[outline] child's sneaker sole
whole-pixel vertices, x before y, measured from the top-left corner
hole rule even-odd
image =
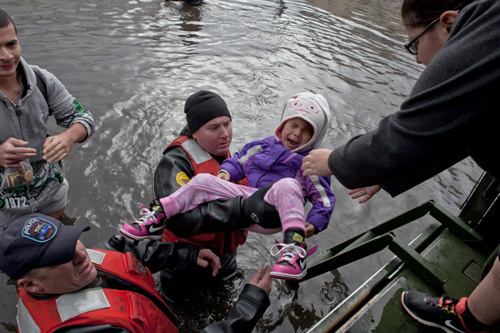
[[[270,275],[271,278],[284,279],[284,280],[295,281],[301,280],[306,275],[307,271],[308,270],[303,270],[301,274],[297,275],[293,275],[285,273],[279,272],[271,272]]]
[[[138,240],[138,241],[147,239],[154,240],[161,240],[163,235],[162,234],[158,235],[153,235],[139,236],[131,234],[122,228],[120,228],[119,231],[120,233],[129,238],[134,240]]]

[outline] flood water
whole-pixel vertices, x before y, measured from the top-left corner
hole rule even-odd
[[[66,174],[70,184],[69,201],[66,213],[76,224],[93,226],[81,239],[87,245],[107,239],[125,222],[137,218],[139,207],[152,199],[152,174],[165,146],[178,135],[184,124],[183,102],[191,94],[202,89],[216,91],[226,100],[233,117],[234,145],[240,149],[245,142],[272,135],[283,103],[289,95],[303,91],[321,93],[330,101],[332,120],[324,146],[332,148],[342,145],[352,136],[372,130],[384,116],[396,111],[423,69],[401,46],[406,40],[399,18],[400,0],[252,0],[206,0],[200,7],[191,7],[177,1],[151,0],[124,1],[112,0],[1,0],[0,7],[8,12],[16,22],[23,55],[27,61],[53,72],[94,116],[99,129],[85,144],[76,146],[66,161]],[[363,206],[350,199],[345,189],[333,178],[332,188],[337,197],[337,203],[328,229],[307,241],[311,245],[318,245],[320,252],[430,199],[456,214],[481,172],[471,160],[465,160],[430,180],[395,198],[381,192]],[[388,252],[383,252],[304,282],[296,292],[280,281],[274,281],[270,305],[255,331],[261,332],[304,332],[356,288],[385,261],[393,256]],[[178,310],[184,332],[196,332],[209,322],[223,318],[243,285],[259,267],[275,262],[268,251],[276,237],[252,234],[237,253],[241,275],[223,291],[207,294],[205,300]],[[16,293],[14,286],[1,275],[0,332],[14,332]],[[397,234],[405,240],[414,238],[429,221],[424,219],[399,230]]]

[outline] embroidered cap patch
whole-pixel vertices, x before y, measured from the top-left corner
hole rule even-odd
[[[30,219],[26,221],[22,230],[22,236],[29,239],[33,240],[33,241],[42,243],[47,242],[54,238],[57,233],[58,229],[56,225],[49,221],[39,217],[35,217]]]

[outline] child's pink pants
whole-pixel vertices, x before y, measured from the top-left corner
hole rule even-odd
[[[159,199],[168,218],[190,210],[203,203],[220,199],[228,199],[237,196],[242,196],[246,198],[253,194],[258,189],[228,182],[210,174],[202,174],[197,175],[170,196]],[[289,178],[283,178],[272,185],[270,189],[264,197],[264,201],[274,206],[279,214],[282,224],[281,229],[265,229],[256,224],[252,224],[248,230],[265,234],[275,233],[282,229],[284,234],[287,229],[295,229],[302,230],[305,234],[304,201],[300,184],[295,179]]]

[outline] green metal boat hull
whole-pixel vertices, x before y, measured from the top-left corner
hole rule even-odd
[[[430,332],[429,328],[421,326],[406,313],[401,304],[400,297],[403,290],[416,290],[436,295],[444,294],[455,297],[468,296],[475,288],[488,271],[497,256],[497,247],[499,243],[500,211],[499,203],[500,183],[488,174],[484,174],[464,205],[459,216],[453,216],[431,201],[389,220],[366,232],[329,249],[320,254],[308,267],[308,274],[300,283],[312,278],[321,278],[321,274],[350,263],[387,248],[393,252],[395,256],[308,331],[311,332]],[[409,244],[400,241],[395,235],[394,230],[425,216],[436,220]],[[494,332],[500,331],[496,327]]]

